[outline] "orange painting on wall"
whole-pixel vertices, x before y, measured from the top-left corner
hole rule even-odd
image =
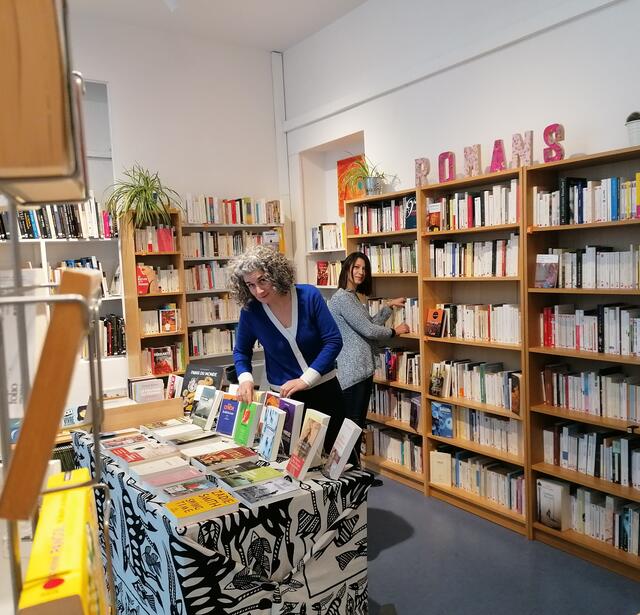
[[[345,216],[345,210],[344,201],[360,197],[366,195],[364,185],[359,183],[357,188],[350,186],[346,186],[343,179],[349,168],[353,166],[356,162],[364,160],[364,155],[361,154],[337,161],[338,206],[340,218]]]

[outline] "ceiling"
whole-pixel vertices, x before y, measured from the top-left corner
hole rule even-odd
[[[253,47],[269,51],[284,51],[338,19],[367,0],[68,0],[70,14],[111,20],[170,33],[187,33],[247,47]]]

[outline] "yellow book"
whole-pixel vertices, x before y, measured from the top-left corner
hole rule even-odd
[[[102,615],[107,613],[106,588],[98,538],[94,494],[90,486],[44,495],[26,576],[19,602],[19,615]],[[59,473],[52,476],[47,483],[48,489],[87,482],[90,477],[88,469],[83,468],[69,473]]]
[[[223,515],[238,510],[239,506],[239,501],[233,496],[222,489],[217,490],[199,495],[176,500],[163,505],[169,517],[178,527]]]

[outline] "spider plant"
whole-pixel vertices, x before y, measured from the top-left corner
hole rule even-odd
[[[385,173],[379,170],[376,164],[373,164],[370,159],[365,156],[361,159],[355,160],[342,177],[343,186],[356,191],[365,188],[368,194],[370,193],[370,184],[380,187],[382,182],[386,179]],[[372,182],[369,178],[374,178]]]
[[[109,212],[119,218],[130,214],[134,227],[141,228],[158,224],[171,224],[169,213],[172,204],[181,207],[179,194],[172,189],[163,185],[157,173],[153,173],[136,163],[132,168],[123,170],[124,178],[117,181],[112,185],[113,191],[106,200],[105,204]]]

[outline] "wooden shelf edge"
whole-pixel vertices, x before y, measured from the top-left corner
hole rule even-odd
[[[421,393],[422,390],[420,385],[413,385],[396,381],[390,381],[374,378],[373,383],[381,385],[401,389],[412,392]]]
[[[360,239],[381,238],[394,236],[413,235],[417,235],[417,229],[415,228],[413,229],[406,229],[393,231],[381,232],[362,234],[353,234],[347,235],[347,239],[355,240]]]
[[[429,482],[428,484],[430,495],[448,502],[484,518],[524,534],[526,530],[526,521],[524,516],[492,502],[486,499],[458,488]],[[505,524],[505,521],[510,523]]]
[[[412,434],[421,436],[422,435],[421,431],[410,426],[410,424],[397,419],[390,418],[380,414],[368,412],[366,416],[367,420],[395,428],[406,432]]]
[[[600,541],[581,534],[573,530],[558,531],[546,526],[537,521],[533,523],[534,538],[555,547],[605,568],[628,577],[640,582],[640,557],[628,553]]]
[[[466,450],[490,457],[519,467],[524,467],[524,458],[517,457],[503,451],[475,443],[475,442],[458,438],[449,438],[432,434],[427,434],[427,438],[433,441],[454,446]]]
[[[544,354],[556,356],[571,357],[581,359],[594,360],[598,361],[636,365],[640,365],[640,357],[636,357],[631,355],[619,355],[581,351],[564,348],[534,346],[529,348],[529,352],[537,354]]]
[[[475,227],[463,229],[456,229],[437,231],[427,231],[422,233],[422,237],[427,238],[433,238],[450,235],[465,234],[488,233],[494,231],[520,230],[520,223],[516,223],[514,224],[509,224]]]
[[[522,416],[518,414],[515,414],[508,409],[479,402],[477,402],[463,398],[453,397],[448,398],[436,396],[426,393],[425,398],[431,401],[446,403],[460,407],[465,407],[497,415],[516,420],[523,420]]]
[[[640,491],[631,487],[625,487],[618,484],[572,470],[570,470],[546,463],[533,463],[531,467],[532,471],[538,472],[564,480],[568,482],[575,483],[591,489],[636,502],[640,502]]]
[[[363,456],[362,460],[364,464],[374,470],[381,469],[387,470],[412,481],[420,484],[421,488],[424,483],[424,479],[422,474],[410,470],[401,465],[380,457],[373,455],[375,456]]]
[[[627,432],[629,427],[638,427],[639,423],[629,420],[608,418],[568,409],[544,404],[539,404],[531,406],[530,410],[536,413],[573,420],[598,426],[608,427]]]
[[[640,223],[640,218],[629,219],[582,224],[573,224],[550,226],[534,226],[532,225],[527,228],[527,234],[534,234],[547,232],[566,231],[596,228],[622,227],[635,225]]]
[[[469,276],[471,277],[424,277],[422,281],[427,282],[444,283],[453,282],[520,282],[522,278],[519,276],[487,277],[483,277],[479,276],[475,277]]]
[[[640,295],[640,289],[622,288],[534,288],[528,288],[528,293],[535,294],[573,294],[596,295]]]
[[[429,342],[453,344],[471,346],[477,346],[485,348],[502,349],[502,350],[521,351],[522,349],[522,344],[512,344],[496,342],[488,340],[486,341],[472,340],[450,337],[435,337],[425,336],[425,341]]]

